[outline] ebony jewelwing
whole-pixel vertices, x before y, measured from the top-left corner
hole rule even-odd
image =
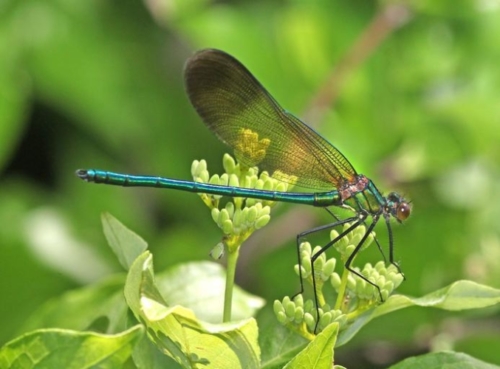
[[[411,206],[403,197],[394,192],[384,197],[370,179],[357,172],[341,152],[314,130],[293,115],[283,109],[249,71],[235,58],[220,50],[206,49],[198,52],[187,61],[185,68],[185,81],[188,96],[193,106],[204,122],[219,139],[233,149],[238,162],[248,167],[258,166],[259,170],[267,170],[274,178],[287,182],[292,176],[295,185],[312,190],[314,192],[279,192],[208,184],[153,176],[131,175],[93,169],[79,170],[75,173],[82,179],[91,182],[123,186],[135,186],[165,188],[208,194],[304,204],[325,208],[337,221],[303,232],[297,236],[297,249],[302,238],[309,234],[348,223],[352,224],[311,257],[312,275],[314,276],[314,261],[340,239],[371,218],[365,234],[345,263],[347,269],[378,289],[382,301],[381,288],[351,267],[351,263],[380,219],[384,219],[387,228],[389,244],[389,261],[402,273],[393,256],[393,237],[390,221],[392,217],[401,223],[410,216]],[[340,207],[352,211],[354,216],[340,220],[327,208],[331,206]],[[259,147],[246,147],[243,143],[246,134],[258,135]],[[317,310],[316,283],[313,277],[313,288]],[[301,294],[304,289],[301,279]]]

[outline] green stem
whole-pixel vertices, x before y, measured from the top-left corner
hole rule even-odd
[[[239,247],[235,248],[234,247],[234,251],[229,251],[227,257],[226,283],[225,288],[224,303],[223,318],[223,322],[227,322],[231,321],[232,298],[233,294],[235,274],[237,262],[239,254]]]
[[[367,304],[362,306],[361,306],[352,312],[347,314],[347,318],[349,322],[356,320],[358,317],[367,311],[373,308],[373,304]]]
[[[345,267],[342,275],[341,282],[341,283],[339,287],[338,294],[335,305],[335,310],[341,310],[344,300],[346,291],[349,272]]]
[[[317,281],[316,284],[316,290],[315,292],[318,299],[318,301],[319,307],[323,307],[326,303],[323,293],[322,289],[323,285],[323,282],[321,281]]]

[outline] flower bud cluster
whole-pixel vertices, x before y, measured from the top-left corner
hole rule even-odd
[[[250,198],[234,197],[228,200],[225,204],[221,204],[222,195],[216,195],[199,193],[199,195],[204,202],[211,210],[212,218],[225,235],[224,244],[228,247],[239,245],[251,235],[254,231],[263,227],[270,221],[271,208],[276,202]],[[194,161],[190,169],[195,182],[229,187],[254,189],[268,191],[287,192],[292,186],[293,179],[288,183],[283,181],[284,176],[280,172],[280,180],[274,178],[264,171],[259,174],[258,167],[246,168],[236,162],[228,153],[223,156],[223,165],[225,173],[221,175],[216,174],[210,175],[205,160]]]
[[[300,246],[300,263],[294,269],[299,276],[311,286],[314,278],[316,289],[314,299],[309,299],[304,302],[302,294],[298,295],[292,300],[288,297],[274,303],[274,310],[279,322],[290,327],[305,337],[309,339],[333,322],[338,322],[341,330],[351,323],[350,319],[386,300],[400,284],[404,278],[394,265],[385,266],[383,261],[378,262],[374,266],[368,263],[361,269],[353,267],[352,269],[360,275],[353,273],[346,268],[338,274],[335,270],[338,261],[334,258],[327,258],[324,252],[319,254],[322,250],[321,246],[312,247],[310,243],[304,241]],[[334,243],[334,248],[339,251],[344,262],[348,259],[365,234],[366,228],[361,225]],[[326,303],[327,297],[331,300],[331,293],[325,293],[324,289],[329,285],[337,292],[336,301],[334,310]],[[359,251],[364,250],[374,239],[374,232],[367,237],[365,244]],[[331,231],[331,241],[338,237],[339,232]],[[314,262],[314,277],[312,273],[311,261],[312,257],[317,258]],[[351,226],[347,224],[343,228],[343,232]],[[320,306],[316,310],[315,301]],[[368,282],[372,282],[375,286]]]
[[[279,322],[284,325],[289,325],[306,329],[309,334],[314,332],[315,328],[320,331],[327,327],[330,324],[338,321],[340,329],[345,328],[348,322],[347,315],[340,310],[333,309],[327,304],[323,305],[317,312],[312,300],[308,300],[304,302],[302,295],[298,295],[292,300],[287,296],[284,297],[282,301],[276,300],[274,301],[273,310]],[[317,325],[317,313],[319,313],[319,322]]]

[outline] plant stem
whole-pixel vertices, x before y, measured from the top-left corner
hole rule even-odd
[[[239,254],[239,247],[235,247],[232,251],[230,250],[227,255],[227,260],[226,281],[224,299],[223,322],[227,322],[231,321],[232,300],[236,267]]]
[[[322,281],[318,281],[317,283],[316,281],[316,291],[315,291],[318,301],[319,306],[322,307],[326,304],[322,289],[323,287],[323,283]]]
[[[342,273],[341,283],[339,287],[338,294],[335,305],[334,309],[337,310],[342,310],[341,308],[343,304],[346,290],[349,272],[350,271],[346,269],[348,268],[344,268],[343,275]]]

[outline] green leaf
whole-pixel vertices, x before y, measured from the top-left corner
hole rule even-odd
[[[80,332],[58,329],[48,329],[31,332],[8,343],[0,350],[0,367],[14,369],[21,368],[25,369],[34,368],[38,369],[69,368],[107,368],[114,369],[122,366],[130,357],[135,343],[143,334],[143,328],[138,325],[122,333],[114,335],[106,335],[89,332]]]
[[[209,365],[215,368],[222,368],[259,367],[260,351],[257,341],[258,331],[256,322],[253,318],[240,321],[216,325],[198,321],[192,311],[180,306],[169,307],[164,301],[154,283],[154,275],[152,265],[152,255],[148,252],[144,252],[133,264],[129,271],[125,289],[125,297],[135,316],[146,325],[149,336],[163,353],[171,357],[185,368],[194,368],[200,365]]]
[[[95,330],[104,331],[108,333],[115,333],[120,332],[126,329],[128,307],[123,296],[124,275],[115,275],[97,284],[71,291],[49,301],[36,310],[24,325],[20,332],[27,332],[36,329],[54,327],[77,330],[86,330],[92,326]],[[103,322],[105,326],[97,328],[99,320]]]
[[[219,264],[212,262],[191,262],[176,266],[156,276],[156,283],[161,293],[168,305],[178,304],[193,310],[197,317],[202,320],[213,323],[218,323],[222,321],[222,303],[224,298],[225,276],[225,271]],[[233,320],[239,320],[253,316],[266,303],[263,299],[257,296],[251,295],[239,287],[235,287],[233,292],[232,311]]]
[[[147,336],[143,336],[140,340],[135,347],[132,355],[134,363],[138,369],[178,369],[182,367],[170,357],[163,354],[159,349]]]
[[[419,298],[414,298],[402,295],[393,295],[387,301],[376,308],[367,312],[359,317],[353,324],[339,334],[337,346],[341,346],[347,342],[365,325],[374,318],[384,315],[397,310],[412,306],[429,307],[440,308],[445,310],[456,311],[470,309],[475,309],[489,307],[500,303],[500,290],[470,281],[462,280],[453,283],[447,287],[441,289]]]
[[[122,266],[127,270],[128,270],[134,261],[141,253],[147,249],[147,243],[138,235],[126,227],[109,213],[103,213],[101,217],[104,233],[108,243],[118,258]]]
[[[277,322],[276,317],[271,309],[267,309],[258,314],[258,324],[260,328],[259,333],[259,345],[262,351],[261,355],[262,359],[262,369],[280,369],[291,360],[309,343],[306,339],[284,326]]]
[[[418,368],[427,369],[453,368],[454,369],[468,369],[472,368],[477,369],[498,369],[499,367],[479,360],[463,353],[449,352],[436,352],[406,359],[399,363],[390,367],[390,369],[414,369]]]
[[[331,367],[333,363],[333,352],[338,334],[339,324],[337,323],[332,323],[325,329],[321,333],[317,335],[315,339],[308,344],[305,349],[298,354],[294,359],[287,364],[284,368],[289,369],[327,368]]]

